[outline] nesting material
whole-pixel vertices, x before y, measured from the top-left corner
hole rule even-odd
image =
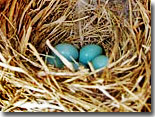
[[[0,111],[7,112],[151,112],[151,0],[66,0],[1,0],[0,3]],[[69,61],[54,48],[59,43],[69,43],[80,49],[84,46],[90,44],[95,44],[99,45],[105,49],[105,55],[109,58],[107,67],[95,70],[90,62],[88,67],[81,66],[75,71],[72,62]],[[65,66],[61,69],[57,68],[52,65],[47,64],[46,57],[51,50],[61,59]]]

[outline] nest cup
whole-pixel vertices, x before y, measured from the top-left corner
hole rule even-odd
[[[151,112],[151,1],[135,0],[111,0],[107,1],[101,0],[96,1],[94,0],[75,0],[71,1],[65,0],[38,0],[8,0],[10,1],[2,0],[0,3],[0,83],[0,110],[6,112]],[[93,70],[90,64],[90,71],[84,67],[77,71],[71,71],[69,63],[63,59],[66,67],[62,69],[57,68],[46,63],[45,56],[51,52],[51,48],[61,43],[69,43],[80,49],[85,45],[92,44],[97,44],[104,48],[106,56],[109,58],[109,65],[99,71]]]

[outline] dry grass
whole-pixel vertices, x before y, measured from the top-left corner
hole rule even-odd
[[[151,9],[151,4],[150,0],[123,0],[118,4],[118,0],[98,0],[98,2],[88,4],[85,0],[4,0],[0,0],[0,109],[4,112],[151,112]],[[105,68],[96,71],[81,67],[79,71],[74,71],[70,63],[65,58],[60,55],[66,66],[64,69],[58,69],[46,64],[45,56],[51,49],[55,51],[52,47],[61,42],[67,42],[73,44],[79,49],[84,45],[91,43],[98,44],[105,48],[106,54],[109,58],[109,65]]]

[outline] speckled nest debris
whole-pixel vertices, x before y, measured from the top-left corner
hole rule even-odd
[[[151,4],[150,0],[96,0],[44,0],[0,0],[0,110],[6,112],[151,112]],[[50,50],[50,48],[61,42],[67,42],[73,44],[79,49],[84,45],[91,43],[98,44],[105,48],[106,54],[109,58],[109,65],[105,68],[95,71],[92,69],[86,69],[81,67],[79,71],[71,71],[67,65],[64,69],[55,68],[51,65],[47,65],[45,58],[45,56]]]

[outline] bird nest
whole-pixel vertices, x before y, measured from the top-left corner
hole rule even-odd
[[[0,3],[0,110],[4,112],[151,112],[151,4],[150,0],[1,0]],[[89,63],[89,68],[79,67],[81,68],[77,71],[72,70],[69,62],[64,60],[65,66],[62,70],[51,65],[47,64],[45,57],[54,46],[63,42],[71,43],[79,49],[85,45],[90,44],[97,44],[103,47],[107,56],[109,57],[109,63],[107,67],[95,71]]]

